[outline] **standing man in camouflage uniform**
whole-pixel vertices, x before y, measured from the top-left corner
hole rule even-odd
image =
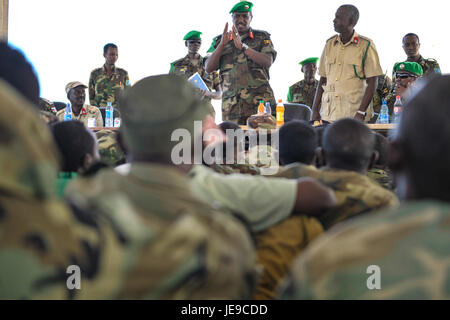
[[[223,93],[222,98],[222,117],[224,121],[232,121],[242,125],[246,124],[246,120],[250,115],[255,114],[260,100],[271,103],[272,113],[275,114],[275,99],[272,89],[269,84],[269,69],[276,58],[277,53],[274,48],[268,32],[259,30],[255,30],[250,27],[252,19],[252,2],[240,1],[231,10],[233,25],[232,31],[228,31],[228,23],[226,23],[223,34],[214,38],[212,45],[208,52],[212,52],[206,63],[206,71],[210,73],[219,68]]]
[[[427,59],[423,58],[419,51],[420,47],[420,43],[418,35],[413,33],[409,33],[404,36],[402,41],[403,45],[402,46],[407,56],[407,61],[412,62],[416,62],[422,67],[423,71],[423,76],[426,77],[435,74],[441,74],[440,66],[436,60],[431,58]]]
[[[335,30],[338,34],[328,39],[320,59],[319,71],[320,79],[313,106],[312,120],[318,120],[335,121],[341,118],[349,117],[364,121],[369,121],[373,113],[371,102],[377,85],[378,76],[383,75],[377,51],[372,40],[357,33],[354,28],[359,18],[359,11],[354,5],[343,5],[337,9],[333,23]]]
[[[317,87],[319,82],[315,79],[315,75],[317,70],[317,64],[318,58],[309,58],[300,62],[301,70],[304,74],[304,79],[296,83],[290,87],[288,92],[287,101],[293,103],[304,104],[310,107],[312,107]]]
[[[185,45],[188,49],[188,54],[183,58],[177,60],[171,63],[169,74],[177,74],[189,78],[197,72],[203,80],[210,91],[201,90],[202,97],[210,103],[212,99],[221,99],[222,94],[218,72],[215,71],[209,74],[205,70],[205,59],[198,52],[201,46],[201,32],[193,30],[189,32],[184,36],[183,40],[185,40]],[[212,112],[211,110],[212,115],[215,115],[214,109],[211,104]]]
[[[129,85],[129,78],[128,73],[126,70],[116,67],[115,64],[118,58],[118,48],[115,44],[109,43],[104,46],[105,64],[100,68],[95,69],[91,72],[89,82],[89,98],[91,106],[102,107],[106,107],[108,102],[112,102],[112,107],[117,108],[117,101],[119,92]]]
[[[283,289],[281,297],[289,299],[450,299],[449,277],[450,273],[450,178],[450,132],[448,107],[450,103],[450,76],[432,78],[428,84],[409,101],[403,112],[398,129],[391,144],[390,166],[395,172],[399,196],[406,202],[399,208],[356,219],[340,226],[312,244],[294,264],[291,275]]]

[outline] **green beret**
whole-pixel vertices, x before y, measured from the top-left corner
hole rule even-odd
[[[307,64],[312,63],[317,64],[317,61],[320,59],[316,57],[311,57],[309,58],[308,58],[298,63],[302,66],[302,67]]]
[[[239,3],[235,4],[229,13],[240,12],[250,12],[252,11],[253,3],[246,1],[240,1]]]
[[[183,40],[197,40],[201,39],[200,35],[203,33],[198,31],[193,30],[189,32],[184,36]]]
[[[203,121],[209,110],[207,102],[201,99],[194,87],[184,77],[169,74],[148,77],[141,80],[132,86],[125,89],[119,99],[119,108],[122,118],[121,127],[126,145],[130,148],[130,152],[137,151],[150,156],[165,156],[170,155],[172,148],[180,142],[170,140],[175,130],[181,129],[190,133],[193,138],[194,131],[194,121]]]
[[[419,63],[406,61],[404,62],[399,62],[394,65],[393,73],[394,72],[395,73],[397,71],[406,71],[414,74],[418,76],[422,76],[423,74],[423,70]]]

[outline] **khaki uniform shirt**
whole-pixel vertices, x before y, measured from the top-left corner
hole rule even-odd
[[[324,92],[322,97],[322,101],[320,114],[322,119],[328,121],[334,121],[345,117],[349,117],[353,118],[359,108],[367,86],[366,81],[359,78],[355,75],[355,71],[361,77],[369,78],[382,75],[383,74],[376,49],[374,43],[368,38],[361,36],[355,32],[348,43],[343,44],[338,34],[327,40],[320,60],[319,71],[319,76],[327,78],[327,83],[323,86]],[[366,122],[372,117],[373,113],[372,107],[370,104],[367,111]],[[369,42],[370,43],[363,69],[362,61]]]
[[[95,127],[104,127],[103,120],[100,110],[96,107],[88,105],[84,105],[81,110],[78,116],[75,116],[73,112],[72,115],[72,120],[77,120],[82,121],[84,125],[88,127],[89,123],[89,119],[95,118]],[[57,112],[56,116],[57,116],[59,121],[64,121],[64,115],[65,109],[62,109]]]
[[[264,177],[239,174],[224,175],[202,165],[197,165],[189,172],[190,184],[194,194],[202,200],[245,219],[248,223],[252,231],[257,232],[263,231],[290,216],[294,206],[297,193],[297,181],[284,179],[269,179]]]

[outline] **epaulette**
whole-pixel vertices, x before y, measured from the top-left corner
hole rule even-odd
[[[262,30],[251,29],[254,34],[259,34],[257,33],[265,35],[270,37],[271,35],[269,32]]]
[[[330,40],[334,39],[339,35],[333,35],[333,36],[327,39],[326,42],[330,41]]]
[[[373,43],[373,42],[370,38],[360,35],[359,34],[359,38],[367,41],[371,43]]]
[[[437,63],[437,60],[433,58],[429,58],[424,60],[428,61]]]
[[[176,65],[177,63],[181,63],[184,59],[185,58],[181,58],[179,59],[178,59],[172,62],[171,65]]]

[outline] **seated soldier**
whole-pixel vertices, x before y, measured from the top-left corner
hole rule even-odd
[[[275,177],[297,178],[305,176],[314,177],[335,191],[338,201],[337,207],[329,210],[318,218],[326,229],[341,221],[363,213],[370,212],[377,209],[395,206],[398,202],[397,197],[391,192],[381,187],[366,176],[367,172],[377,158],[377,153],[375,149],[375,138],[373,132],[365,125],[355,120],[347,118],[337,121],[325,129],[322,148],[318,149],[318,156],[327,165],[319,170],[313,170],[305,169],[306,165],[301,163],[293,164],[278,173]]]
[[[393,190],[394,187],[391,174],[387,166],[388,158],[388,139],[381,134],[376,132],[375,136],[376,138],[375,149],[378,153],[378,159],[368,171],[367,176],[378,183],[383,187],[389,190]]]
[[[55,140],[57,146],[62,157],[62,163],[57,182],[58,195],[62,197],[65,189],[70,180],[76,178],[78,174],[82,173],[91,167],[95,163],[99,161],[100,157],[98,149],[98,145],[94,133],[85,127],[82,122],[76,120],[72,121],[68,121],[58,122],[50,126],[51,131]]]
[[[450,126],[446,125],[450,120],[450,76],[441,76],[432,79],[409,101],[403,111],[399,126],[390,145],[390,168],[394,171],[399,195],[405,202],[398,208],[360,217],[334,228],[314,243],[294,263],[291,274],[279,295],[285,299],[337,299],[341,300],[360,299],[364,300],[371,299],[448,299],[450,295],[449,277],[450,235]]]
[[[149,241],[148,259],[139,263],[140,269],[131,274],[143,289],[148,288],[139,292],[134,298],[173,299],[232,299],[249,298],[253,290],[255,275],[254,254],[251,240],[247,231],[241,223],[232,217],[222,213],[195,197],[191,190],[185,174],[190,165],[175,165],[172,161],[172,150],[177,143],[170,138],[174,130],[182,128],[192,136],[194,132],[194,122],[203,120],[208,113],[208,106],[194,91],[192,86],[183,78],[173,75],[160,75],[146,78],[126,89],[119,101],[122,119],[123,138],[132,161],[128,173],[120,174],[114,170],[102,170],[94,178],[74,180],[68,187],[66,194],[70,198],[82,199],[89,204],[108,207],[108,200],[123,195],[138,214],[146,230]],[[125,220],[121,222],[125,226],[129,224]],[[168,110],[161,114],[161,109]]]
[[[392,120],[394,104],[396,100],[396,96],[400,96],[403,104],[405,104],[409,98],[411,90],[407,90],[411,87],[414,87],[415,83],[423,74],[422,67],[418,63],[414,62],[409,62],[399,62],[394,65],[393,71],[395,75],[395,82],[391,90],[390,94],[386,97],[390,116]]]
[[[100,110],[96,107],[85,104],[86,95],[85,90],[88,87],[78,81],[74,81],[67,84],[65,88],[66,93],[68,98],[70,102],[72,115],[70,119],[82,121],[85,126],[90,127],[103,127],[103,119]],[[65,108],[58,111],[56,115],[60,121],[65,121],[65,116],[66,108]]]
[[[382,188],[365,176],[371,162],[375,160],[376,155],[374,151],[375,139],[371,130],[358,120],[345,118],[335,122],[326,129],[323,142],[322,155],[325,159],[326,167],[319,171],[310,165],[312,160],[306,163],[293,163],[285,168],[277,177],[281,176],[293,178],[308,176],[314,177],[334,190],[338,201],[338,205],[322,214],[317,216],[319,221],[313,218],[299,217],[289,218],[256,236],[257,260],[264,268],[263,273],[254,294],[254,299],[266,299],[275,297],[275,290],[283,278],[287,274],[293,260],[310,242],[323,232],[322,225],[325,230],[345,219],[380,208],[390,207],[396,205],[398,201],[393,193]],[[314,136],[310,136],[310,140],[314,141]],[[294,219],[306,219],[300,222]],[[280,145],[280,153],[284,152]],[[311,155],[305,159],[311,159]]]
[[[216,155],[214,164],[207,165],[218,173],[227,174],[238,173],[256,175],[260,174],[260,169],[254,165],[248,164],[242,161],[245,157],[245,133],[237,124],[233,122],[226,121],[219,124],[220,130],[225,134],[226,140],[221,142],[222,146],[220,155]],[[231,140],[233,143],[233,155],[231,155],[231,148],[230,144]],[[230,149],[229,153],[227,149]]]

